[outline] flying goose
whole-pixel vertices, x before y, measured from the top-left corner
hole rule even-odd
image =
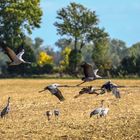
[[[8,97],[8,99],[6,107],[2,110],[0,114],[1,118],[2,118],[7,114],[8,114],[10,110],[10,105],[9,107],[10,103],[10,97]]]
[[[95,92],[101,89],[95,89],[94,87],[90,86],[87,87],[85,87],[80,90],[78,95],[75,96],[75,98],[76,98],[84,94],[94,94],[99,95],[99,93]]]
[[[59,91],[58,87],[67,87],[67,85],[62,85],[55,83],[56,84],[52,84],[46,87],[41,91],[38,92],[43,92],[43,91],[48,90],[53,94],[51,95],[55,95],[60,101],[64,101],[65,99],[62,94],[60,90]]]
[[[93,66],[90,64],[86,62],[85,62],[80,66],[83,68],[84,76],[86,76],[82,78],[82,81],[84,81],[76,86],[78,86],[86,82],[92,81],[97,79],[101,79],[102,77],[98,75],[97,76],[98,69],[93,69]]]
[[[101,86],[101,91],[100,94],[104,94],[105,92],[112,92],[112,93],[116,98],[121,98],[120,92],[118,88],[119,88],[119,86],[117,86],[116,84],[113,83],[111,83],[111,81],[110,80]],[[120,87],[121,87],[121,86]]]
[[[16,54],[11,48],[7,47],[7,46],[4,42],[0,42],[0,45],[5,52],[8,56],[12,62],[8,65],[20,65],[18,64],[24,63],[31,64],[31,62],[28,62],[24,60],[23,59],[22,57],[24,53],[25,52],[23,48],[22,49],[19,53]]]

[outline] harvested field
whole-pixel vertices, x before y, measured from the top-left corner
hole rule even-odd
[[[66,99],[62,104],[56,97],[51,95],[49,91],[46,91],[42,93],[38,93],[38,91],[43,89],[46,86],[53,83],[67,84],[71,85],[75,85],[81,82],[80,80],[62,80],[56,79],[52,80],[44,79],[6,79],[4,80],[0,80],[0,111],[6,105],[7,99],[10,95],[11,99],[10,106],[11,110],[9,114],[4,118],[0,119],[0,140],[53,140],[57,139],[64,140],[140,140],[140,87],[130,88],[120,88],[122,98],[118,100],[110,93],[103,94],[98,96],[90,94],[85,94],[76,99],[73,97],[79,93],[80,87],[72,88],[59,88]],[[89,116],[90,112],[94,109],[99,106],[102,99],[106,100],[105,101],[105,105],[106,107],[109,103],[110,109],[108,116],[99,119],[95,116],[91,118]],[[119,85],[136,86],[140,86],[140,80],[113,80],[111,81]],[[49,122],[44,114],[47,110],[51,110],[56,109],[56,108],[60,110],[61,112],[60,118],[56,119],[53,117]],[[107,80],[97,80],[92,82],[86,83],[84,85],[100,86]]]

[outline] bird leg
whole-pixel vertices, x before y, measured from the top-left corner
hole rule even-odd
[[[77,98],[83,94],[77,94],[79,95],[75,95],[74,98]]]
[[[40,93],[46,90],[44,89],[38,92]]]
[[[76,86],[80,86],[82,84],[86,82],[87,81],[83,81],[82,83],[76,85]]]

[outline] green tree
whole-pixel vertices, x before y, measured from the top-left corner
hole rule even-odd
[[[4,55],[1,51],[0,53],[0,74],[2,74],[2,70],[5,70],[6,72],[6,61],[9,59],[5,56],[7,55]]]
[[[119,67],[118,68],[118,74],[126,76],[127,75],[134,75],[132,76],[136,75],[140,75],[139,69],[140,67],[140,44],[139,42],[133,45],[129,48],[127,48],[127,52],[128,52],[127,56],[123,58]],[[124,54],[125,56],[125,53]]]
[[[137,43],[133,45],[129,48],[128,47],[129,56],[138,56],[136,57],[140,56],[140,42]]]
[[[75,69],[71,69],[71,71],[72,73],[76,71],[78,62],[79,61],[81,57],[82,58],[80,54],[81,53],[81,49],[85,46],[86,43],[93,41],[93,42],[102,38],[102,36],[105,37],[107,36],[107,33],[104,32],[104,29],[99,29],[98,25],[99,21],[95,13],[95,11],[91,11],[80,4],[77,4],[73,2],[65,8],[63,8],[56,13],[58,14],[57,18],[59,21],[54,23],[54,24],[57,28],[58,34],[63,35],[61,36],[66,35],[70,41],[71,39],[74,45],[74,50],[71,51],[70,55],[70,68],[74,68]],[[74,64],[71,64],[71,62],[73,63]],[[72,67],[71,66],[71,65],[73,65]],[[72,58],[73,57],[75,58]],[[76,61],[73,61],[74,60]]]
[[[108,40],[103,40],[99,42],[96,42],[96,44],[93,49],[93,53],[92,56],[93,60],[95,63],[97,67],[98,69],[99,67],[100,72],[105,75],[106,75],[110,74],[108,73],[110,69],[112,64],[109,54],[109,44]]]
[[[43,43],[43,39],[42,39],[38,37],[37,36],[34,40],[35,43],[31,46],[34,46],[32,47],[35,55],[36,57],[36,61],[38,59],[40,51],[41,51],[41,47]]]
[[[66,72],[68,70],[69,62],[69,55],[71,51],[71,48],[67,47],[65,47],[65,48],[61,53],[61,54],[63,58],[64,59],[60,61],[60,71],[62,72]]]
[[[40,0],[26,0],[28,1],[22,0],[1,0],[0,3],[0,21],[1,19],[0,28],[0,38],[1,40],[5,40],[8,45],[12,47],[13,47],[20,44],[23,40],[25,31],[29,32],[27,33],[32,33],[32,31],[34,28],[38,28],[40,25],[42,13],[40,6]]]
[[[71,44],[71,40],[70,39],[62,38],[63,39],[59,39],[55,44],[57,47],[61,49],[62,52],[67,46],[71,46],[72,48]]]
[[[116,39],[111,39],[109,45],[110,43],[109,51],[110,49],[110,56],[112,60],[112,64],[113,68],[117,68],[120,64],[121,60],[125,57],[128,56],[128,49],[124,41]]]

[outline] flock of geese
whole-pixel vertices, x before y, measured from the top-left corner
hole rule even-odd
[[[43,90],[39,91],[39,93],[43,92],[47,90],[50,91],[51,94],[56,96],[61,102],[65,101],[65,99],[62,93],[59,88],[60,87],[81,87],[80,85],[86,82],[92,81],[97,79],[101,79],[102,77],[97,74],[98,70],[99,69],[93,69],[93,66],[90,64],[86,62],[85,62],[80,66],[83,68],[84,76],[81,80],[83,81],[79,84],[73,86],[67,85],[61,85],[56,83],[46,86]],[[99,88],[97,90],[96,88],[91,86],[82,88],[79,92],[80,93],[73,98],[77,98],[80,96],[84,94],[92,94],[101,95],[107,92],[112,92],[113,95],[117,98],[121,98],[119,88],[121,86],[118,86],[110,81],[109,81],[105,83]],[[23,57],[24,51],[23,46],[20,47],[17,51],[17,53],[16,53],[9,47],[7,47],[7,44],[3,42],[0,41],[0,46],[10,59],[11,61],[10,65],[18,65],[22,63],[32,64],[30,63],[32,62],[28,62],[24,60],[23,61],[22,55]],[[90,113],[90,117],[94,116],[95,115],[102,117],[107,115],[109,110],[109,105],[106,109],[103,105],[104,100],[101,101],[101,105],[100,107],[95,109]],[[52,111],[48,110],[45,114],[48,118],[48,120],[50,120],[52,115],[56,116],[57,118],[60,114],[60,110],[58,109],[56,109]],[[7,114],[9,113],[10,109],[10,97],[8,97],[7,105],[6,106],[0,113],[1,118],[2,118]]]
[[[78,95],[74,96],[74,98],[78,98],[80,96],[84,94],[92,94],[101,95],[107,92],[112,92],[113,95],[117,98],[121,98],[119,88],[118,90],[118,86],[110,81],[107,82],[101,86],[102,87],[97,89],[91,86],[87,87],[85,87],[80,90]],[[39,91],[39,93],[43,92],[47,90],[51,92],[50,93],[58,98],[60,102],[63,102],[65,99],[62,93],[59,89],[59,87],[75,87],[78,85],[74,86],[62,85],[56,83],[45,87],[43,90]],[[106,116],[108,114],[109,110],[109,105],[106,107],[104,107],[104,101],[106,100],[101,100],[101,105],[100,107],[95,109],[90,113],[90,117],[95,116],[93,115],[97,115],[97,119],[99,115],[100,118],[101,117]],[[60,115],[60,112],[57,108],[57,115],[55,111],[47,111],[46,114],[47,118],[48,116],[48,119],[49,121],[52,115],[53,117],[53,113],[55,116],[58,116]]]

